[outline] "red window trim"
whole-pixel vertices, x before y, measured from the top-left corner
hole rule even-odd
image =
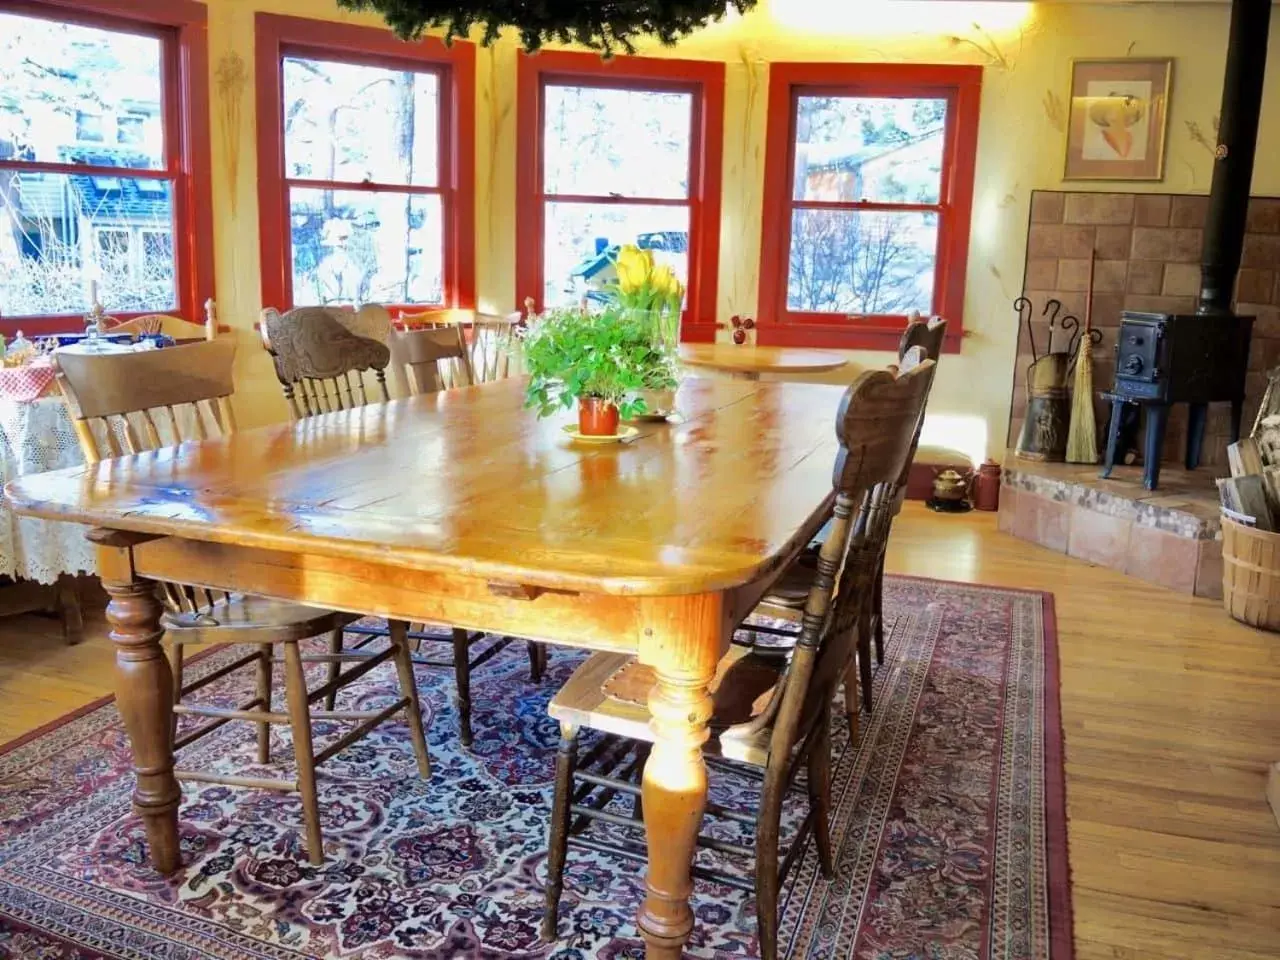
[[[854,349],[896,349],[906,317],[879,317],[863,321],[833,322],[830,314],[797,313],[785,309],[789,266],[791,185],[794,160],[795,99],[798,91],[832,95],[944,96],[950,101],[945,136],[941,201],[949,213],[940,219],[938,267],[935,276],[935,311],[949,321],[943,350],[956,353],[960,349],[967,255],[971,220],[982,67],[967,65],[873,64],[857,63],[772,63],[770,77],[757,330],[759,344]]]
[[[440,172],[440,188],[396,187],[399,192],[444,194],[444,307],[474,308],[476,300],[475,265],[475,47],[470,43],[455,40],[450,47],[434,36],[412,43],[397,40],[388,30],[258,12],[255,17],[257,145],[262,304],[283,309],[292,307],[292,269],[289,252],[289,216],[284,171],[282,55],[301,52],[318,58],[439,72],[442,79],[441,113],[448,138]],[[412,310],[430,309],[438,305],[392,305],[387,306]]]
[[[193,0],[7,0],[5,12],[38,16],[102,28],[171,35],[175,40],[164,47],[167,59],[162,97],[168,151],[167,166],[174,175],[174,249],[178,315],[193,323],[204,324],[204,302],[214,295],[213,217],[212,213],[207,36],[207,7]],[[3,317],[2,329],[42,335],[83,330],[83,318],[75,315]],[[118,312],[111,314],[123,320],[142,315],[138,312]],[[84,172],[93,168],[74,166],[74,172]],[[122,174],[148,176],[146,170]],[[0,167],[14,167],[20,164],[0,162]],[[122,175],[120,168],[110,168],[115,176]]]
[[[543,309],[543,255],[542,136],[541,132],[542,92],[547,80],[628,89],[670,89],[694,91],[691,183],[688,201],[690,217],[688,300],[681,332],[685,341],[711,341],[715,338],[721,210],[725,66],[723,62],[618,56],[606,61],[594,54],[545,50],[533,56],[519,54],[517,86],[517,141],[523,151],[517,166],[517,229],[516,284],[517,307],[531,296],[538,310]]]

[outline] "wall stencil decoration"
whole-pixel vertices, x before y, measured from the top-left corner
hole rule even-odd
[[[1172,74],[1172,59],[1076,60],[1072,62],[1070,107],[1064,180],[1102,179],[1117,180],[1159,180],[1163,179],[1168,103]]]
[[[241,101],[248,77],[247,67],[244,59],[239,53],[231,52],[220,58],[216,68],[215,77],[218,100],[219,135],[226,162],[231,212],[235,213],[238,206],[238,182],[241,136]]]

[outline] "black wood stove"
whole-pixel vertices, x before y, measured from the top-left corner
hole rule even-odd
[[[1242,251],[1266,64],[1271,6],[1270,0],[1233,0],[1218,142],[1204,236],[1199,303],[1195,314],[1163,314],[1124,312],[1117,337],[1115,381],[1111,391],[1101,395],[1112,404],[1103,477],[1109,477],[1123,437],[1135,428],[1137,407],[1145,409],[1144,486],[1156,489],[1170,404],[1189,403],[1186,467],[1193,470],[1199,463],[1209,405],[1214,402],[1231,403],[1231,441],[1238,440],[1253,318],[1233,314],[1230,303]]]
[[[1231,314],[1161,314],[1124,311],[1117,337],[1114,388],[1102,396],[1112,404],[1103,478],[1109,476],[1118,452],[1136,428],[1136,403],[1145,411],[1144,484],[1147,489],[1156,489],[1170,405],[1181,402],[1189,404],[1185,464],[1188,470],[1199,466],[1209,403],[1230,402],[1232,442],[1239,437],[1253,318]]]

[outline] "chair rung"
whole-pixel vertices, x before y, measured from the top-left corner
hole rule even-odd
[[[395,713],[405,708],[410,702],[409,697],[402,697],[400,700],[369,718],[314,756],[314,765],[320,765],[342,750],[363,737]]]
[[[568,837],[568,844],[601,853],[618,855],[637,862],[647,862],[647,853],[636,847],[610,844],[580,836]],[[755,889],[753,882],[705,868],[694,863],[689,871],[694,878],[722,884],[747,893],[754,893]]]
[[[247,709],[232,709],[198,706],[192,706],[179,704],[173,707],[173,713],[182,716],[197,716],[230,720],[238,720],[279,724],[287,724],[291,721],[287,714]]]
[[[354,721],[371,719],[379,715],[380,711],[310,711],[311,720],[348,721]]]
[[[296,781],[287,781],[271,779],[211,774],[196,771],[174,770],[176,780],[203,783],[287,792],[297,792],[299,788]]]
[[[362,658],[358,665],[340,674],[336,678],[313,691],[308,694],[308,703],[312,703],[325,697],[358,679],[395,655],[396,649],[394,646],[367,658]]]
[[[371,651],[358,650],[337,654],[301,654],[299,660],[304,663],[362,662],[372,657],[381,655],[387,651]],[[286,659],[277,657],[272,659],[274,664],[285,664]]]
[[[233,672],[250,665],[259,659],[260,653],[255,652],[236,660],[190,683],[183,686],[181,692],[184,696],[211,684]]]
[[[230,718],[221,718],[202,725],[174,742],[173,749],[175,753],[220,728],[231,721]]]

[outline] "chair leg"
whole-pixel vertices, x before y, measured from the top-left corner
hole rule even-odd
[[[856,659],[856,653],[850,657],[845,669],[844,678],[844,700],[846,720],[848,726],[851,745],[857,745],[860,734],[860,718],[859,683]]]
[[[882,665],[884,661],[885,651],[882,608],[883,604],[884,569],[884,560],[881,558],[876,574],[872,596],[872,606],[871,619],[875,649],[876,663]]]
[[[342,627],[338,626],[330,632],[328,647],[328,653],[335,656],[341,653],[344,640],[344,632]],[[334,659],[327,663],[326,683],[332,683],[339,674],[341,664]],[[336,704],[337,691],[336,689],[325,696],[325,710],[334,711]]]
[[[831,846],[830,825],[830,801],[831,797],[830,768],[831,751],[830,746],[830,704],[828,703],[818,721],[819,726],[815,741],[810,748],[807,762],[809,803],[814,819],[814,833],[820,867],[824,880],[834,879],[834,860]]]
[[[297,642],[285,642],[285,675],[286,697],[295,754],[299,792],[301,796],[307,839],[309,862],[317,866],[323,865],[324,857],[317,792],[310,716],[305,675]]]
[[[530,663],[530,675],[532,683],[540,683],[544,676],[547,660],[547,651],[545,645],[532,640],[527,640],[527,650]]]
[[[783,779],[770,770],[767,774],[757,821],[756,840],[755,884],[759,944],[761,960],[777,960],[777,942],[778,926],[777,911],[779,895],[779,865],[778,850],[782,799],[786,791]]]
[[[170,663],[172,678],[172,701],[175,706],[181,703],[182,691],[184,680],[184,648],[182,644],[177,642],[170,642]],[[176,742],[179,717],[175,714],[172,719],[171,728],[171,737]]]
[[[869,714],[872,709],[872,667],[871,656],[870,611],[865,609],[858,622],[856,650],[863,707]]]
[[[461,628],[453,628],[452,633],[454,656],[456,691],[456,702],[459,718],[459,730],[461,742],[464,747],[471,748],[473,741],[471,722],[470,670],[470,640],[468,632]]]
[[[551,815],[544,915],[541,932],[543,941],[551,942],[557,939],[558,908],[563,888],[563,877],[568,841],[570,805],[573,791],[573,777],[577,762],[577,730],[572,725],[561,723],[561,736],[556,762],[555,788]]]
[[[389,625],[390,639],[396,650],[395,659],[402,695],[410,700],[405,710],[420,775],[423,779],[429,779],[431,774],[429,755],[422,722],[420,703],[407,634],[409,625],[403,621],[391,621]]]
[[[271,712],[273,673],[273,650],[270,644],[264,644],[260,647],[257,665],[257,698],[261,701],[260,710],[265,713]],[[270,762],[270,724],[264,721],[257,724],[257,759],[259,764],[266,764]]]

